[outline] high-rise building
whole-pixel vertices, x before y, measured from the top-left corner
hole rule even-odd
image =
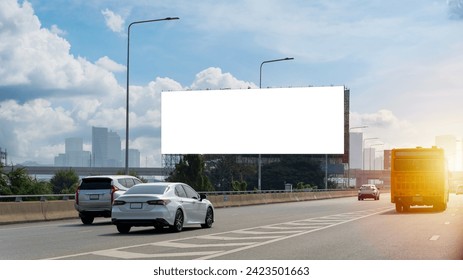
[[[118,167],[122,166],[121,155],[121,141],[120,137],[117,132],[111,131],[107,128],[101,127],[92,127],[92,152],[93,166],[98,167]]]
[[[362,169],[362,165],[363,161],[362,154],[363,156],[362,149],[363,133],[359,132],[351,132],[350,135],[350,162],[349,160],[350,169]]]
[[[108,156],[108,152],[107,148],[108,142],[108,128],[98,127],[92,127],[92,166],[97,167],[105,167],[107,162]]]
[[[54,164],[56,166],[82,167],[86,167],[90,166],[91,161],[90,152],[88,151],[83,151],[83,139],[78,137],[71,138],[65,138],[65,153],[59,155],[55,157]]]
[[[107,158],[106,165],[109,167],[120,167],[122,166],[121,155],[121,141],[120,137],[116,132],[110,131],[108,132],[107,141]]]
[[[75,137],[73,138],[69,138],[65,139],[65,148],[66,166],[82,167],[84,165],[83,162],[83,140],[84,139]]]

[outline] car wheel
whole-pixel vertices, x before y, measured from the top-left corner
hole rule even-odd
[[[403,212],[403,206],[400,202],[396,202],[395,205],[396,212],[400,213]]]
[[[211,228],[213,223],[213,212],[212,208],[209,207],[207,210],[207,211],[205,219],[205,223],[200,225],[203,228]]]
[[[92,224],[94,220],[94,217],[90,216],[81,216],[81,220],[83,224],[88,225]]]
[[[182,231],[183,227],[184,218],[183,213],[179,208],[176,213],[174,223],[172,227],[171,225],[171,230],[175,232],[179,232]]]
[[[131,228],[131,226],[127,225],[117,225],[117,231],[118,229],[119,233],[124,234],[130,233],[129,232]]]

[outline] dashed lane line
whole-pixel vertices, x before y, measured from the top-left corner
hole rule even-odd
[[[437,241],[440,237],[440,235],[434,235],[428,240],[433,241]]]

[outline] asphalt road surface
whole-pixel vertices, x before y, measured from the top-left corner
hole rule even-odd
[[[216,209],[214,226],[210,229],[202,229],[198,227],[185,228],[181,233],[157,232],[153,228],[145,227],[132,228],[130,234],[119,234],[115,226],[111,224],[109,219],[95,219],[94,225],[84,225],[77,219],[47,222],[4,225],[0,226],[0,260],[64,259],[69,260],[265,260],[461,260],[463,256],[463,195],[451,195],[448,209],[443,212],[436,212],[429,208],[412,208],[409,213],[397,214],[388,194],[382,194],[380,201],[370,200],[359,201],[355,197],[302,202]]]

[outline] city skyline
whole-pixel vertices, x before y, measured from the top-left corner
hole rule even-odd
[[[105,127],[92,127],[92,136],[91,151],[84,151],[83,138],[81,137],[71,137],[65,139],[65,152],[55,156],[54,165],[57,166],[84,167],[122,167],[125,160],[125,149],[122,149],[120,137],[117,133]],[[129,167],[140,167],[140,152],[136,149],[129,149]]]

